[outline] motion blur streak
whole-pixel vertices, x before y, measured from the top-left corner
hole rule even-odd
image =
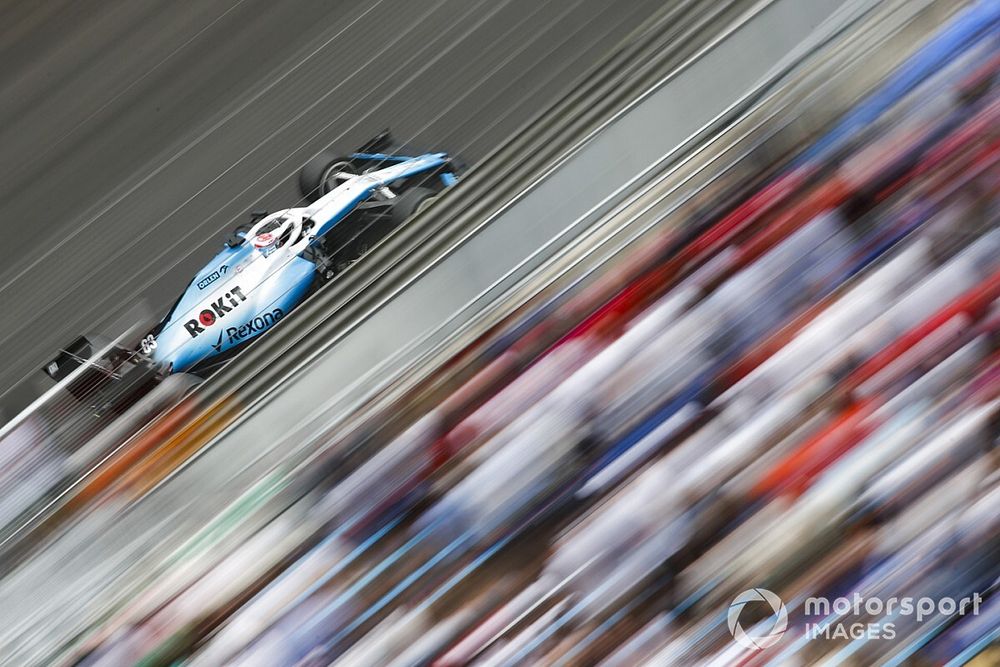
[[[570,242],[524,261],[430,332],[354,379],[331,378],[309,417],[269,425],[285,432],[277,443],[263,442],[254,417],[282,405],[336,347],[335,341],[276,370],[245,367],[310,329],[345,337],[399,293],[390,278],[414,285],[429,275],[402,262],[370,277],[361,273],[414,237],[460,249],[449,230],[474,188],[492,186],[497,155],[313,301],[306,312],[145,425],[162,398],[150,393],[113,426],[81,440],[107,456],[0,551],[10,567],[0,583],[0,655],[11,665],[578,665],[997,664],[1000,659],[1000,469],[1000,4],[991,0],[851,2],[829,17],[758,85],[656,162],[578,220]],[[4,489],[54,489],[42,458],[10,451]],[[718,35],[740,23],[762,38],[789,4],[764,4],[718,17]],[[492,220],[543,182],[527,169],[500,174],[516,195],[481,204]],[[542,116],[519,136],[554,137],[588,112],[557,107],[560,118]],[[333,293],[351,317],[336,330],[313,311]],[[27,418],[3,442],[29,452],[38,423]],[[561,157],[539,165],[550,188],[571,164]],[[636,33],[608,61],[640,51]],[[24,516],[14,493],[4,512]],[[609,134],[623,126],[594,121]],[[553,198],[548,215],[569,204]]]

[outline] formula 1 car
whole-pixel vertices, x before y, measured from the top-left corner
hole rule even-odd
[[[222,250],[197,273],[164,318],[131,349],[117,345],[101,348],[95,340],[79,337],[43,368],[56,382],[71,377],[66,388],[99,412],[121,407],[134,395],[172,373],[187,372],[205,377],[226,362],[253,340],[274,326],[309,296],[455,181],[457,167],[447,153],[426,153],[413,156],[402,156],[387,130],[346,157],[324,151],[302,168],[299,179],[301,192],[308,205],[274,212],[254,211],[249,224],[238,226],[228,237]]]

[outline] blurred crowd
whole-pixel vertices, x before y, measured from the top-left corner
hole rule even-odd
[[[530,301],[374,418],[325,434],[324,449],[289,482],[269,476],[169,559],[167,567],[123,604],[96,618],[68,656],[72,664],[308,665],[739,664],[999,664],[1000,653],[1000,476],[997,459],[1000,407],[1000,8],[982,1],[966,8],[837,121],[760,177],[727,181],[711,204],[670,216],[611,260]],[[977,600],[961,612],[938,603],[919,618],[884,605],[885,600]],[[879,600],[882,604],[816,609],[809,598]],[[271,520],[254,522],[254,509],[280,499],[286,509]],[[7,514],[21,509],[13,496],[2,506]]]

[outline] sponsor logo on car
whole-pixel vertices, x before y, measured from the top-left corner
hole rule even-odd
[[[225,331],[230,344],[237,343],[247,339],[256,335],[271,327],[284,316],[284,312],[279,308],[275,308],[273,311],[264,313],[237,327],[227,327]]]
[[[195,319],[191,319],[184,323],[185,328],[193,339],[215,324],[217,320],[224,317],[228,313],[239,307],[239,305],[246,301],[246,297],[239,286],[235,286],[214,302],[209,302],[209,307],[202,310]]]
[[[221,351],[223,337],[225,332],[220,330],[217,342],[211,345],[212,347],[217,353]]]
[[[220,266],[218,270],[214,271],[198,281],[196,285],[199,290],[203,290],[221,277],[228,270],[228,266],[224,264]]]

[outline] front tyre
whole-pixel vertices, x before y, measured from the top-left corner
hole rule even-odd
[[[336,171],[354,171],[355,167],[349,158],[337,155],[331,151],[324,151],[303,166],[299,175],[299,187],[301,193],[310,203],[329,192],[329,176]]]
[[[437,193],[431,189],[423,187],[414,187],[405,191],[394,200],[391,210],[391,215],[393,227],[398,227],[411,217],[430,205]]]

